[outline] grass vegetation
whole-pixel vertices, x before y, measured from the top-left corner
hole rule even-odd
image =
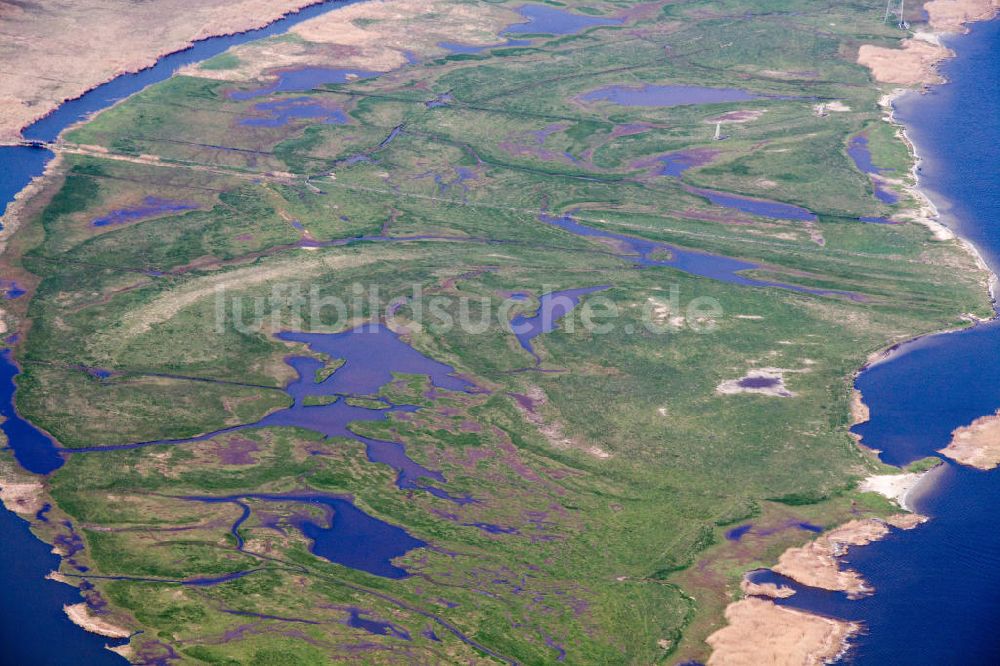
[[[935,241],[919,224],[865,225],[857,217],[895,215],[912,202],[883,205],[845,152],[851,136],[867,131],[875,162],[905,175],[910,158],[877,107],[878,90],[849,54],[863,40],[892,38],[872,3],[715,0],[671,4],[626,15],[627,25],[534,39],[531,47],[487,50],[477,55],[422,54],[422,61],[382,77],[288,94],[343,109],[350,121],[339,126],[302,118],[274,128],[240,124],[264,98],[238,102],[226,91],[264,84],[179,76],[150,88],[67,134],[68,153],[17,244],[16,264],[37,278],[26,315],[31,331],[19,345],[18,409],[70,448],[183,438],[257,420],[291,402],[281,388],[295,376],[283,358],[293,350],[272,334],[296,326],[290,303],[269,298],[276,285],[298,285],[314,298],[351,298],[351,284],[377,286],[385,301],[424,292],[400,308],[396,319],[414,348],[470,377],[489,393],[429,392],[425,377],[401,376],[375,396],[349,396],[352,407],[383,408],[384,401],[422,406],[418,412],[354,424],[356,434],[404,443],[410,458],[445,475],[447,492],[479,500],[462,506],[420,490],[400,490],[390,467],[368,461],[362,442],[294,428],[248,430],[185,444],[73,455],[49,480],[55,513],[75,525],[87,548],[75,559],[114,580],[92,579],[95,589],[144,632],[132,641],[143,655],[170,649],[191,664],[443,663],[491,661],[469,640],[524,664],[554,663],[564,648],[566,664],[647,664],[706,657],[705,643],[743,570],[767,563],[808,536],[790,527],[734,545],[722,537],[727,527],[749,521],[771,529],[805,520],[830,528],[856,511],[885,514],[889,503],[854,490],[858,479],[881,468],[848,435],[850,379],[871,352],[920,333],[957,325],[963,312],[988,313],[989,300],[974,260],[954,241]],[[414,576],[392,581],[323,560],[297,527],[303,516],[328,521],[308,504],[246,499],[250,517],[232,534],[241,506],[184,499],[295,491],[351,496],[359,508],[430,543],[396,560]],[[496,309],[510,292],[528,292],[527,312],[544,291],[598,285],[620,314],[609,336],[588,332],[579,309],[533,343],[543,369],[496,320],[480,334],[416,324],[416,310],[433,295],[449,297],[443,313],[456,317],[459,297],[483,298]],[[667,267],[637,268],[615,245],[568,233],[538,220],[539,213],[572,214],[591,227],[754,262],[753,277],[856,294],[858,299],[735,285]],[[735,86],[767,97],[740,103],[659,107],[583,101],[583,95],[604,85]],[[646,331],[640,315],[650,302],[668,302],[675,289],[682,308],[695,298],[713,298],[722,306],[710,332],[695,332],[689,315],[659,335]],[[818,214],[814,223],[767,218],[714,206],[690,188],[701,187],[795,204]],[[715,387],[756,367],[782,368],[793,398],[717,393]],[[195,209],[96,228],[91,221],[150,197],[190,202]],[[219,292],[258,305],[259,326],[215,325]],[[675,178],[659,175],[657,157],[692,148],[715,151],[712,160]],[[404,631],[410,640],[349,625],[354,608]],[[725,125],[729,140],[713,142],[714,118],[738,111],[760,112],[754,120]],[[348,322],[321,311],[312,325],[342,330],[378,315],[365,310]],[[635,3],[594,1],[577,12],[621,16]],[[178,583],[252,569],[249,575],[212,586]],[[816,115],[816,100],[840,99],[851,111]],[[207,70],[235,69],[245,54],[214,57]],[[509,394],[543,397],[528,414]],[[326,358],[316,380],[337,372],[339,360]],[[236,445],[249,455],[235,465],[225,453]],[[424,102],[450,90],[453,101],[438,107]],[[114,371],[102,380],[90,368]]]

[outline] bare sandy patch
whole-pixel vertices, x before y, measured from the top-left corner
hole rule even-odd
[[[961,464],[984,470],[991,470],[1000,465],[1000,409],[996,414],[984,416],[975,420],[970,424],[953,430],[951,442],[939,452]]]
[[[834,529],[802,547],[790,548],[781,555],[774,571],[802,584],[827,590],[844,592],[851,598],[858,598],[870,594],[874,591],[857,571],[841,568],[838,558],[846,554],[851,547],[866,545],[883,538],[890,532],[890,526],[909,529],[925,521],[924,517],[908,514],[904,516],[894,516],[885,520],[874,518],[854,520]]]
[[[768,110],[764,109],[742,109],[729,112],[716,116],[710,118],[706,118],[704,122],[712,124],[720,123],[727,124],[735,124],[751,122],[760,118]]]
[[[741,582],[741,590],[745,596],[756,596],[777,599],[789,598],[795,594],[795,590],[788,586],[778,585],[774,583],[759,583],[751,581],[748,577],[744,576]]]
[[[936,30],[943,32],[961,32],[965,30],[965,24],[972,22],[987,20],[995,16],[1000,9],[1000,0],[931,0],[923,5],[928,15],[930,25]]]
[[[833,659],[845,649],[846,641],[861,629],[858,624],[828,618],[776,605],[770,600],[753,597],[731,603],[724,612],[728,625],[705,639],[713,651],[707,662],[708,666],[817,666]]]
[[[44,504],[42,497],[45,488],[40,481],[12,481],[0,479],[0,500],[9,511],[24,515],[34,515],[43,508]]]
[[[784,381],[784,373],[793,371],[780,368],[761,368],[748,371],[743,377],[723,381],[716,388],[717,393],[727,395],[742,393],[749,393],[783,398],[794,397],[795,394],[786,387]]]
[[[905,510],[910,511],[911,507],[907,503],[907,496],[920,482],[924,477],[926,473],[905,473],[901,474],[873,475],[863,480],[858,489],[864,492],[874,492],[884,496],[897,504]]]
[[[852,111],[850,107],[844,103],[838,100],[832,101],[817,105],[814,108],[818,114],[822,114],[830,112],[841,113]]]
[[[562,422],[554,418],[548,418],[540,412],[540,408],[548,402],[547,396],[539,386],[529,385],[526,389],[524,394],[510,394],[514,399],[517,408],[527,421],[536,427],[541,435],[554,447],[560,449],[567,449],[572,448],[581,450],[599,459],[607,459],[611,457],[610,453],[595,445],[588,445],[566,435]]]
[[[933,44],[925,40],[907,39],[902,42],[902,48],[889,48],[866,44],[859,48],[857,62],[869,68],[876,81],[910,86],[939,83],[944,81],[936,69],[937,64],[954,54],[945,47]]]
[[[868,407],[864,402],[862,392],[857,389],[852,389],[850,403],[851,425],[857,425],[865,423],[870,420],[870,411]]]
[[[315,3],[320,0],[201,0],[195,4],[187,0],[157,0],[153,2],[135,2],[131,0],[92,0],[85,3],[61,2],[0,2],[0,62],[4,62],[4,74],[0,79],[0,141],[17,141],[22,128],[53,111],[62,101],[80,96],[88,90],[123,73],[134,72],[152,66],[161,55],[187,48],[195,40],[218,35],[237,33],[266,25],[286,14]]]
[[[86,602],[63,606],[63,610],[73,623],[92,633],[112,638],[126,638],[132,635],[131,631],[113,624],[106,620],[92,614]]]

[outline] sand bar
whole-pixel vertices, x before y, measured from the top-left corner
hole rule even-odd
[[[975,420],[970,424],[953,430],[951,442],[939,452],[961,464],[984,470],[991,470],[1000,465],[1000,409],[996,414],[984,416]]]
[[[187,0],[158,0],[154,2],[134,2],[130,0],[92,0],[86,3],[58,2],[0,2],[0,32],[6,36],[0,43],[0,62],[4,62],[4,76],[0,78],[0,141],[16,142],[21,129],[56,109],[63,101],[79,97],[88,90],[125,73],[138,71],[153,65],[160,56],[187,48],[196,40],[241,32],[267,25],[284,15],[321,0],[201,0],[195,4]]]
[[[112,638],[126,638],[131,636],[132,632],[91,614],[86,602],[70,605],[64,605],[63,610],[72,622],[90,632]]]
[[[895,502],[902,508],[908,511],[913,510],[907,503],[907,496],[920,482],[924,477],[926,473],[905,473],[901,474],[872,475],[868,477],[860,484],[859,489],[864,492],[875,492]]]
[[[758,583],[751,580],[745,575],[741,582],[741,589],[745,596],[749,596],[765,597],[773,599],[782,599],[791,597],[795,594],[795,590],[788,586],[778,585],[774,583]]]
[[[709,636],[707,640],[713,651],[707,662],[707,666],[811,666],[825,663],[835,658],[845,650],[847,640],[861,629],[857,624],[824,617],[776,605],[772,601],[753,597],[734,602],[727,607],[725,614],[728,625]]]
[[[827,590],[845,592],[849,597],[856,598],[870,594],[874,591],[856,570],[841,569],[838,558],[844,555],[851,547],[862,546],[881,539],[889,533],[891,526],[903,529],[909,529],[925,521],[923,517],[908,514],[883,520],[872,518],[851,521],[819,537],[815,540],[801,547],[790,548],[783,553],[773,570],[802,584]]]

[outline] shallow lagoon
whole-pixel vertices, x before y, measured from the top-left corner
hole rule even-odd
[[[547,34],[560,35],[573,34],[586,28],[600,26],[617,25],[623,22],[619,19],[578,14],[548,6],[538,5],[525,5],[516,10],[529,21],[525,23],[515,23],[504,29],[501,34]]]

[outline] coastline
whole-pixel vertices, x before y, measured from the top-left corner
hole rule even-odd
[[[883,529],[868,525],[857,534],[850,528],[861,521],[853,521],[829,531],[802,546],[787,549],[771,569],[799,583],[828,590],[846,592],[851,600],[875,593],[854,569],[842,569],[838,560],[852,546],[860,547],[879,540],[890,533],[889,526],[907,530],[918,527],[930,519],[913,512],[911,499],[915,494],[924,492],[946,465],[938,466],[921,474],[871,475],[857,487],[882,494],[907,512],[881,521]],[[1000,279],[977,246],[945,223],[931,197],[920,186],[921,153],[903,123],[896,118],[894,101],[907,93],[917,92],[913,85],[944,85],[948,81],[937,72],[937,65],[956,55],[940,41],[945,35],[968,31],[968,23],[997,19],[1000,7],[996,0],[931,0],[924,5],[948,4],[983,6],[990,10],[965,19],[929,34],[925,33],[907,41],[921,40],[939,43],[938,57],[930,64],[932,81],[914,81],[911,87],[899,87],[881,97],[878,102],[885,112],[884,119],[896,128],[898,138],[904,142],[912,158],[910,174],[913,184],[904,185],[904,191],[918,203],[917,207],[896,216],[926,226],[935,241],[954,240],[970,255],[985,274],[985,287],[991,299],[993,314],[988,320],[967,312],[965,318],[974,325],[999,319],[997,296]],[[779,589],[758,588],[750,584],[741,586],[743,597],[726,606],[726,624],[706,640],[714,651],[707,664],[722,666],[764,663],[780,663],[772,653],[773,645],[796,634],[801,642],[809,640],[789,618],[774,614],[773,609],[788,610],[775,604],[773,599],[791,596]],[[904,345],[926,337],[967,329],[961,325],[914,336],[873,352],[863,366],[852,375],[851,426],[868,421],[869,410],[855,384],[858,376],[868,368],[888,360]],[[820,651],[796,663],[829,663],[838,661],[851,650],[850,640],[862,631],[863,625],[827,617],[813,612],[796,610],[803,615],[819,620],[839,623],[833,636],[839,636],[838,650],[821,651],[829,637],[820,641],[813,635],[814,647]],[[749,644],[750,650],[733,650],[728,644],[734,635]],[[755,621],[746,620],[745,603],[758,600]],[[990,428],[1000,426],[999,413],[981,417]],[[906,482],[885,484],[874,479],[904,476]],[[860,437],[851,433],[859,450],[879,453],[863,444]],[[836,540],[840,530],[847,530],[847,542],[842,544]],[[966,428],[980,427],[984,421],[978,420]],[[875,86],[882,84],[875,76],[871,67]],[[865,64],[859,54],[858,64]]]
[[[55,158],[46,166],[45,173],[33,180],[29,186],[15,197],[15,202],[21,199],[21,205],[14,209],[15,214],[23,209],[24,202],[31,198],[33,192],[27,191],[33,186],[35,186],[37,180],[37,187],[40,188],[44,178],[51,174],[49,169],[55,169],[59,166],[55,163],[63,158],[58,153]],[[837,637],[842,631],[844,635],[838,638],[840,645],[839,651],[834,656],[842,654],[846,646],[846,641],[857,632],[857,628],[847,631],[839,625],[833,624],[838,629],[832,630],[832,634],[824,634],[824,644],[833,640],[830,636]],[[821,618],[824,622],[833,623],[840,622],[817,615],[789,609],[783,609],[784,611],[804,615]],[[981,261],[983,268],[990,270],[985,262],[979,254],[974,245],[969,242],[970,251],[974,253],[979,261]],[[934,222],[949,234],[948,239],[957,238],[948,227],[938,222]],[[0,233],[0,252],[4,251],[6,235]],[[933,209],[935,218],[937,217],[937,210],[932,201],[926,196],[928,205]],[[996,276],[990,271],[990,275],[991,291],[996,282]],[[17,220],[12,218],[11,230],[10,234],[15,233]],[[916,148],[911,146],[912,153],[916,159],[919,159],[916,154]],[[918,339],[927,335],[932,335],[938,333],[927,333],[913,339]],[[906,497],[912,489],[912,487],[903,497],[901,501],[905,501]],[[810,658],[815,658],[815,652],[809,652]],[[774,617],[783,618],[787,616],[780,614]],[[957,240],[962,243],[963,239],[958,236]],[[919,192],[918,185],[913,190]],[[905,127],[902,130],[905,136]],[[725,662],[729,664],[734,662]],[[746,662],[750,664],[755,662]],[[916,172],[914,176],[916,179]],[[922,192],[919,193],[924,196]]]
[[[349,3],[326,0],[301,0],[296,7],[264,19],[254,19],[222,32],[199,35],[170,50],[153,52],[146,61],[124,70],[120,70],[80,91],[76,96],[62,98],[44,113],[23,122],[12,136],[8,136],[4,128],[0,126],[0,148],[20,145],[20,132],[57,112],[65,103],[82,98],[92,91],[122,76],[138,73],[153,67],[164,58],[190,49],[198,43],[215,38],[222,38],[260,30],[310,7],[329,3],[331,11]],[[47,488],[41,477],[19,468],[14,472],[0,461],[0,511],[7,511],[17,518],[31,525],[36,525],[37,515],[50,505],[45,501]],[[5,253],[11,239],[21,226],[23,211],[63,166],[64,157],[61,151],[48,151],[52,154],[41,173],[35,176],[0,209],[0,256]],[[92,612],[85,599],[76,603],[63,603],[62,610],[66,618],[86,633],[121,640],[129,639],[135,632],[96,616]],[[59,130],[58,138],[75,128],[90,121],[98,114],[131,98],[131,93],[77,119]],[[103,647],[119,657],[129,660],[133,649],[126,641],[123,645]],[[79,591],[77,584],[54,569],[46,578]],[[16,331],[8,321],[8,311],[0,305],[0,335]],[[60,564],[66,555],[54,546],[51,552],[58,556]],[[50,546],[51,541],[36,534],[32,537]],[[0,444],[6,445],[5,436],[0,432]],[[81,598],[74,592],[74,599]]]

